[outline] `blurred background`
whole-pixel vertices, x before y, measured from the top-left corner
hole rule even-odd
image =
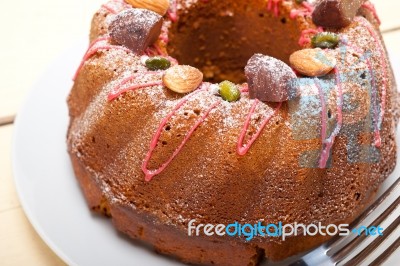
[[[2,13],[0,17],[1,38],[0,45],[0,121],[14,116],[21,105],[28,91],[53,60],[63,51],[78,41],[88,36],[91,18],[93,14],[104,1],[100,0],[70,0],[66,1],[54,0],[42,0],[30,1],[26,0],[14,1],[2,1]],[[12,178],[10,154],[13,129],[12,122],[8,125],[0,126],[0,265],[65,265],[62,261],[50,250],[38,236],[27,220],[17,198]],[[391,59],[400,58],[400,1],[388,0],[373,0],[382,21],[381,29],[388,49],[398,56]]]

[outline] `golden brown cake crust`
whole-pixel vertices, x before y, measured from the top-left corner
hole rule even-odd
[[[278,112],[271,119],[247,154],[243,157],[236,153],[237,140],[253,102],[245,93],[237,103],[222,102],[212,110],[168,167],[149,182],[145,181],[142,165],[154,133],[162,120],[183,97],[160,85],[128,92],[113,101],[106,99],[110,92],[129,74],[147,72],[139,57],[123,50],[109,49],[99,50],[82,65],[68,99],[71,120],[67,139],[69,152],[74,170],[90,208],[111,216],[115,227],[133,238],[142,240],[154,246],[158,252],[174,256],[185,262],[210,265],[256,265],[263,256],[273,260],[280,260],[319,245],[327,237],[293,237],[284,242],[274,238],[259,238],[246,242],[243,238],[223,237],[187,237],[187,224],[192,219],[196,219],[196,223],[227,224],[237,221],[243,223],[315,223],[329,224],[350,223],[371,202],[380,184],[393,170],[396,162],[395,125],[395,103],[397,96],[393,76],[386,53],[383,58],[387,65],[387,78],[382,70],[379,47],[365,25],[368,21],[360,17],[355,22],[340,31],[353,45],[371,53],[372,68],[376,71],[377,89],[387,83],[386,110],[380,133],[382,139],[379,161],[375,163],[348,163],[348,135],[340,135],[334,142],[331,167],[325,169],[300,167],[300,155],[309,151],[322,149],[320,137],[304,138],[293,130],[294,111],[301,104],[300,100],[314,94],[306,85],[297,101],[284,103]],[[208,91],[200,91],[171,118],[149,163],[149,169],[156,169],[170,157],[185,135],[201,115],[219,99]],[[174,24],[167,20],[164,26],[170,30],[172,40],[176,40],[167,50],[180,57],[176,48],[182,45],[178,32],[186,27],[185,10],[191,12],[217,1],[193,1],[179,1],[178,14],[181,20]],[[294,4],[289,0],[280,4],[280,18],[287,18],[290,46],[284,51],[301,49],[297,42],[302,30],[315,26],[302,17],[290,21],[289,16]],[[106,34],[110,19],[114,16],[109,9],[102,7],[94,16],[90,37],[92,41]],[[257,106],[249,132],[254,133],[262,120],[276,109],[277,104],[263,103]],[[368,69],[364,63],[356,63],[356,53],[346,53],[344,64],[345,69]],[[359,143],[373,143],[373,133],[367,132],[357,136]],[[144,83],[160,80],[161,75],[140,76],[137,80]],[[362,85],[357,86],[344,84],[343,91],[362,90]],[[129,7],[119,2],[109,4],[118,11]],[[263,17],[271,21],[276,20],[273,13],[263,10]],[[350,124],[354,116],[344,113],[344,119]],[[264,8],[266,1],[255,1],[255,6]],[[337,96],[333,92],[327,102],[336,100]],[[375,20],[364,10],[367,15],[375,29]],[[322,126],[305,130],[320,132]],[[271,49],[281,56],[277,46],[272,45]],[[225,1],[235,9],[236,1]],[[332,118],[337,115],[333,107]],[[339,49],[334,56],[340,57]],[[377,29],[375,33],[381,38]]]

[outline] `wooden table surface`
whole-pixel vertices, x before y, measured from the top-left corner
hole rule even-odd
[[[4,1],[0,20],[2,39],[0,45],[0,68],[1,72],[0,99],[0,123],[9,120],[16,114],[30,88],[56,56],[78,40],[88,35],[91,16],[103,2],[102,0],[92,0],[88,1],[76,0],[61,1],[57,0],[36,0],[36,2],[24,0],[20,1]],[[11,166],[11,144],[13,132],[12,122],[7,125],[0,126],[0,265],[65,265],[47,246],[40,238],[29,223],[20,204],[15,191]],[[388,49],[400,55],[400,1],[388,0],[374,0],[376,6],[382,22],[381,26]]]

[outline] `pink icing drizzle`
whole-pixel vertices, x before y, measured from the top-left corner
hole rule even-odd
[[[166,56],[166,55],[161,49],[158,44],[154,43],[156,44],[153,44],[153,46],[156,50],[158,55]]]
[[[371,63],[369,59],[367,59],[367,63],[369,70],[371,78],[372,87],[374,92],[373,95],[374,116],[376,122],[374,126],[375,130],[374,135],[374,145],[377,147],[381,147],[382,142],[381,140],[381,136],[379,128],[379,123],[378,116],[379,116],[377,107],[376,102],[376,93],[378,92],[376,84],[375,76],[374,76]]]
[[[163,129],[171,117],[196,93],[193,93],[181,100],[177,105],[162,121],[151,142],[149,151],[142,165],[142,169],[146,176],[144,180],[149,181],[156,175],[162,172],[172,161],[180,151],[197,128],[206,118],[213,109],[220,104],[221,100],[210,106],[201,117],[189,131],[182,142],[174,152],[171,157],[156,170],[148,170],[147,167],[153,152],[157,145],[160,136]],[[325,168],[332,147],[335,139],[340,131],[342,124],[342,106],[343,102],[342,87],[338,69],[335,67],[336,78],[339,94],[337,108],[337,125],[331,136],[326,140],[327,125],[326,106],[321,86],[316,80],[316,85],[319,89],[322,108],[322,124],[321,137],[325,145],[322,151],[319,166],[321,168]],[[238,140],[237,147],[237,151],[239,155],[245,155],[259,136],[272,117],[278,112],[281,107],[282,103],[280,103],[273,113],[264,120],[260,127],[247,144],[243,145],[243,142],[250,124],[251,117],[260,101],[255,100],[246,119],[244,126]],[[109,100],[113,100],[123,93],[127,91],[151,86],[162,85],[162,81],[151,82],[143,84],[136,84],[120,91],[117,90],[137,76],[132,76],[123,80],[108,97]],[[93,51],[92,49],[98,42],[108,40],[108,37],[103,37],[94,41],[89,47],[73,79],[75,79],[84,62],[96,53],[99,49],[120,49],[130,52],[125,47],[111,46],[112,45],[96,47]],[[308,35],[323,32],[322,28],[312,29],[303,30],[298,44],[302,45],[309,43],[310,39]],[[290,17],[293,18],[300,15],[308,15],[312,11],[313,7],[307,3],[303,2],[304,10],[294,10]],[[279,2],[282,0],[269,0],[268,5],[268,9],[273,11],[275,16],[279,16]],[[174,5],[168,13],[173,22],[177,20],[177,2],[174,0]],[[369,24],[368,29],[377,43],[377,37]],[[382,105],[384,110],[385,102],[386,88],[384,88]],[[159,48],[155,46],[158,54],[163,54]],[[243,86],[242,92],[248,91],[247,86]],[[379,130],[376,130],[375,135],[379,134]],[[381,118],[385,112],[381,111]],[[110,9],[108,10],[112,13],[116,13]],[[168,43],[168,38],[163,41]],[[369,64],[370,71],[372,71],[370,63]],[[380,49],[382,55],[382,46]],[[142,75],[147,73],[141,73]]]
[[[312,34],[316,34],[324,31],[322,27],[318,27],[317,29],[307,29],[302,31],[301,34],[298,44],[301,46],[303,46],[310,43],[311,41],[310,35]]]
[[[327,114],[326,105],[325,100],[324,93],[318,79],[316,78],[315,77],[314,82],[315,84],[318,89],[320,97],[321,105],[321,135],[322,145],[326,139],[327,127],[327,119],[328,121]]]
[[[372,96],[374,111],[374,117],[375,121],[374,126],[374,144],[377,148],[381,146],[381,137],[379,129],[379,121],[378,123],[379,115],[376,103],[376,94],[378,90],[377,89],[375,77],[373,73],[372,65],[370,59],[366,57],[366,62],[369,69],[370,74],[371,78],[371,82],[373,91]],[[363,52],[361,49],[355,46],[348,43],[347,46],[353,49],[357,52],[362,54]]]
[[[283,1],[281,0],[268,0],[267,9],[268,11],[272,11],[275,16],[278,17],[279,15],[279,3]]]
[[[176,22],[178,19],[177,11],[178,9],[178,5],[177,0],[174,0],[173,3],[168,11],[168,15],[170,19],[172,22]]]
[[[112,14],[116,14],[119,12],[117,11],[112,7],[107,4],[103,4],[102,7],[108,11],[108,12]]]
[[[169,40],[168,35],[166,34],[161,34],[159,37],[160,41],[161,40],[166,44],[168,44]]]
[[[315,7],[306,1],[303,1],[302,4],[302,6],[306,8],[306,10],[307,10],[311,13],[314,11]]]
[[[259,136],[264,128],[268,123],[272,117],[276,115],[282,105],[282,103],[280,103],[271,115],[265,118],[260,127],[257,131],[251,138],[248,143],[249,144],[243,144],[247,131],[250,125],[250,121],[253,114],[257,106],[260,102],[258,99],[255,99],[253,104],[246,119],[245,123],[238,140],[237,145],[237,153],[242,156],[246,154]]]
[[[159,55],[155,47],[153,46],[149,46],[149,48],[148,46],[144,52],[144,54],[150,57]]]
[[[368,30],[370,34],[374,39],[376,44],[379,49],[381,62],[381,66],[383,70],[384,76],[382,79],[383,85],[381,93],[382,93],[381,100],[381,110],[379,120],[379,124],[378,128],[382,123],[384,118],[386,106],[386,99],[388,84],[387,85],[388,73],[388,69],[387,71],[388,66],[386,62],[385,57],[386,54],[383,47],[381,41],[380,43],[379,38],[375,31],[369,22],[364,18],[356,18],[356,21],[363,24]],[[375,135],[377,135],[377,132],[375,132]],[[380,147],[380,143],[376,143],[379,144]]]
[[[299,16],[311,16],[312,12],[314,11],[314,7],[310,4],[308,2],[304,1],[305,2],[302,2],[303,9],[293,9],[290,13],[290,18],[293,19],[294,19]]]
[[[111,101],[117,98],[124,93],[128,91],[136,90],[137,89],[155,86],[164,84],[160,81],[156,81],[139,84],[135,84],[124,89],[120,90],[122,86],[126,85],[128,82],[132,81],[138,77],[140,76],[143,77],[143,76],[151,74],[152,75],[165,73],[163,71],[157,72],[147,71],[149,72],[142,72],[135,75],[133,75],[123,79],[120,84],[117,85],[108,96],[108,100]]]
[[[362,8],[363,7],[367,9],[372,12],[372,13],[374,17],[377,21],[380,26],[381,22],[381,21],[377,13],[375,6],[370,2],[365,2],[367,3],[362,4]]]
[[[204,91],[204,89],[200,89],[195,92],[183,98],[173,109],[161,122],[158,128],[151,141],[150,148],[148,152],[142,165],[142,170],[145,175],[145,181],[151,181],[153,177],[161,173],[172,161],[179,153],[198,127],[203,123],[213,109],[217,107],[222,101],[218,101],[211,105],[194,125],[188,132],[181,143],[178,147],[168,159],[157,169],[153,170],[149,170],[148,167],[149,162],[156,147],[162,132],[165,126],[168,122],[176,113],[188,100],[201,91]]]
[[[83,62],[79,67],[73,79],[74,81],[86,61],[100,50],[112,50],[110,49],[117,50],[121,50],[126,52],[128,53],[132,52],[130,50],[126,48],[121,46],[109,45],[103,45],[105,46],[100,46],[96,47],[93,49],[89,50],[89,52],[85,54],[85,55],[82,61]]]
[[[311,16],[313,11],[314,11],[315,7],[309,3],[305,1],[303,1],[301,5],[302,5],[303,9],[295,9],[291,10],[289,17],[292,19],[298,18],[296,17],[300,16]],[[312,34],[316,34],[324,31],[322,27],[318,27],[317,29],[306,29],[301,32],[301,35],[299,40],[298,43],[300,46],[304,46],[310,43],[311,41],[310,35]],[[267,3],[270,4],[271,2]]]
[[[374,127],[375,128],[374,139],[375,139],[374,144],[377,147],[381,147],[382,143],[379,127],[378,114],[378,112],[377,107],[375,102],[376,100],[376,96],[374,92],[373,97],[374,112],[375,122],[376,120]],[[368,58],[367,63],[371,77],[371,80],[372,86],[375,92],[377,92],[376,82],[372,68],[372,66],[369,59]]]
[[[110,13],[115,15],[116,14],[120,12],[126,7],[129,5],[124,1],[114,0],[102,5],[102,7],[108,11]],[[121,10],[117,10],[112,6],[109,4],[120,4],[122,7],[119,9]]]
[[[154,86],[163,85],[163,82],[161,81],[152,81],[154,82],[150,82],[141,84],[136,84],[131,86],[116,93],[111,93],[108,95],[108,99],[111,100],[112,100],[118,97],[122,94],[128,91],[131,91],[143,88],[145,88]]]
[[[338,118],[337,126],[330,138],[324,141],[325,146],[322,152],[320,162],[320,168],[325,168],[329,155],[330,150],[332,147],[335,138],[338,134],[341,128],[342,124],[342,113],[343,97],[339,72],[337,68],[335,68],[336,80],[337,85],[339,94],[337,107],[338,107]],[[383,83],[381,105],[381,110],[379,120],[375,126],[375,130],[374,135],[375,140],[374,144],[377,148],[381,146],[381,138],[379,130],[379,125],[382,123],[385,112],[386,101],[387,85],[387,80],[383,77]],[[369,32],[374,39],[376,44],[379,48],[381,56],[381,64],[383,67],[385,77],[388,77],[387,70],[387,64],[384,56],[385,54],[384,50],[381,43],[378,38],[376,33],[369,22],[365,19],[356,17],[356,20],[367,28]],[[371,63],[369,59],[367,59],[367,63],[371,76],[372,87],[376,89],[376,83],[372,68]],[[376,107],[374,108],[375,116],[377,112]]]
[[[102,41],[105,41],[109,39],[109,37],[107,36],[105,37],[101,37],[95,40],[91,43],[86,51],[84,56],[77,70],[74,75],[73,80],[73,81],[75,80],[77,76],[84,64],[87,59],[86,60],[87,55],[92,48],[98,43]]]
[[[162,51],[161,50],[159,46],[155,44],[155,45],[152,46],[147,48],[146,49],[144,53],[146,55],[151,57],[154,56],[161,56],[166,58],[171,61],[172,64],[175,65],[179,64],[177,60],[177,59],[174,58],[168,55]]]
[[[242,93],[246,93],[249,92],[249,88],[247,83],[245,83],[241,86],[240,90]]]
[[[343,99],[342,84],[340,78],[340,74],[338,69],[337,66],[334,70],[336,75],[336,81],[338,94],[337,101],[337,124],[335,129],[332,133],[330,137],[323,142],[324,146],[322,150],[321,157],[319,162],[319,166],[321,169],[326,168],[327,162],[329,158],[330,151],[334,143],[335,139],[339,133],[341,129],[343,121],[342,110],[343,103]]]

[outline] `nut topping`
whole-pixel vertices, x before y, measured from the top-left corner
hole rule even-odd
[[[203,73],[196,68],[190,66],[184,65],[177,65],[168,69],[165,73],[163,77],[163,81],[164,85],[173,91],[179,93],[188,93],[193,91],[198,88],[201,83],[203,79]]]

